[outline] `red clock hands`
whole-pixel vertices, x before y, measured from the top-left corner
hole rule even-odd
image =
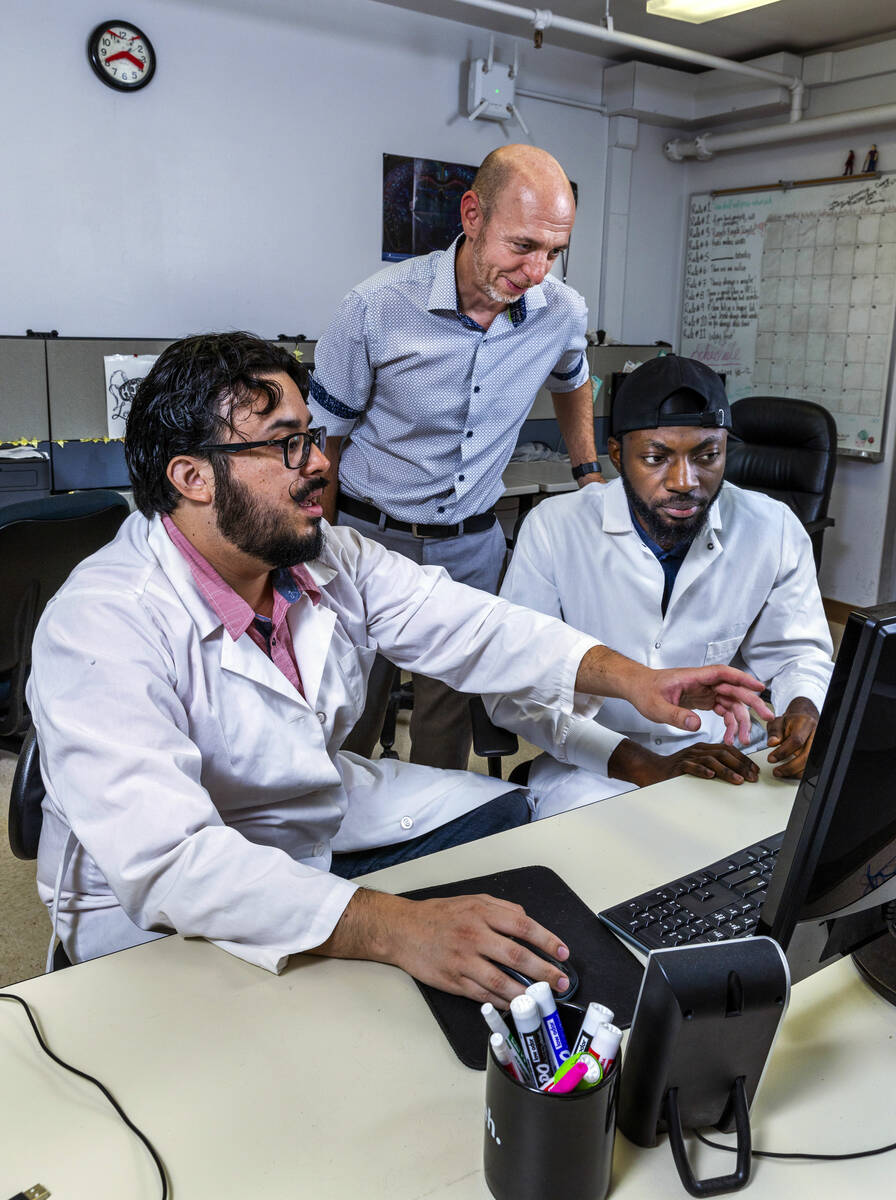
[[[113,55],[107,56],[104,61],[107,64],[111,63],[120,59],[125,59],[129,61],[141,70],[145,69],[145,63],[128,51],[121,51]]]

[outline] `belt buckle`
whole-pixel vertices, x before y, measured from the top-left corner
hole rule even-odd
[[[418,532],[418,523],[415,522],[410,524],[410,531],[412,535],[423,540],[424,537],[425,536]]]

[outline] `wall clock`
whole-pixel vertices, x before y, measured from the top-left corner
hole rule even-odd
[[[154,74],[156,63],[155,51],[148,37],[132,23],[118,20],[112,20],[99,24],[89,36],[87,46],[88,59],[94,71],[103,82],[114,89],[127,92],[134,91],[147,85]]]

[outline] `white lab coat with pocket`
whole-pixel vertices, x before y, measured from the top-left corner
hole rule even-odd
[[[450,580],[440,568],[422,568],[345,528],[326,528],[327,548],[308,568],[323,592],[317,607],[303,594],[287,615],[306,697],[299,694],[247,634],[233,642],[195,584],[188,565],[158,520],[131,514],[114,541],[80,565],[46,608],[35,637],[28,699],[35,721],[47,794],[38,860],[38,891],[49,905],[59,889],[59,933],[75,962],[173,931],[207,937],[248,961],[279,971],[289,955],[317,946],[331,934],[356,886],[328,873],[332,845],[343,851],[410,840],[507,791],[513,785],[483,776],[337,753],[363,709],[368,669],[378,649],[404,669],[424,672],[470,693],[498,685],[509,693],[530,692],[536,703],[593,712],[600,702],[572,694],[578,664],[594,639]]]
[[[704,526],[693,541],[679,571],[664,616],[661,606],[665,580],[660,563],[635,530],[621,479],[605,485],[591,484],[579,491],[545,501],[534,509],[522,526],[501,591],[503,597],[561,619],[633,659],[654,668],[730,663],[770,685],[773,709],[780,714],[796,696],[805,696],[821,709],[832,670],[832,645],[820,595],[810,540],[789,507],[764,495],[725,482]],[[516,730],[551,756],[537,759],[529,778],[539,818],[631,789],[633,785],[607,777],[607,762],[620,741],[627,737],[662,754],[669,754],[697,741],[722,742],[724,719],[711,712],[701,712],[702,728],[696,733],[651,723],[624,700],[606,700],[594,720],[569,711],[556,719],[535,711],[524,697],[484,697],[495,723]],[[763,744],[764,729],[756,723],[753,750]]]

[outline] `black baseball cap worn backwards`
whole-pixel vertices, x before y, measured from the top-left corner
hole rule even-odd
[[[723,382],[715,371],[700,361],[668,354],[647,361],[625,377],[614,399],[611,418],[611,436],[616,437],[627,432],[671,426],[691,426],[732,429],[731,413]]]

